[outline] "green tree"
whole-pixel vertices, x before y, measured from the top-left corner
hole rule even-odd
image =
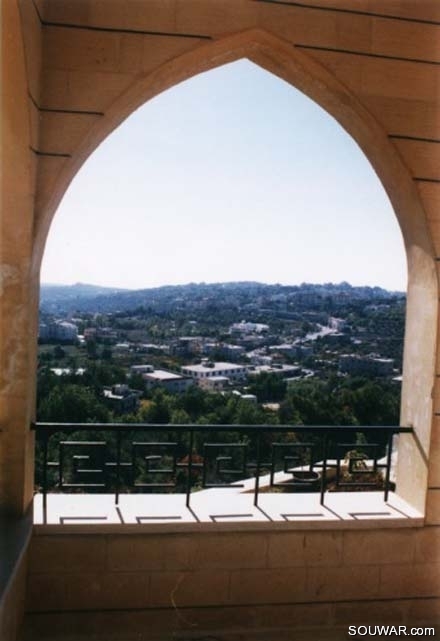
[[[38,420],[52,422],[108,422],[110,414],[108,410],[101,401],[97,399],[92,389],[80,385],[72,384],[66,384],[64,385],[60,383],[51,389],[49,393],[41,401],[38,412]]]
[[[182,425],[191,423],[191,420],[189,414],[183,409],[175,409],[171,412],[170,423],[178,425],[180,424]]]
[[[172,400],[162,389],[156,389],[153,394],[152,400],[148,402],[147,406],[141,409],[139,414],[141,422],[164,424],[171,422]]]
[[[285,398],[287,386],[286,385],[286,381],[276,374],[264,372],[254,377],[249,387],[249,393],[256,395],[259,402],[275,402],[283,400]]]
[[[93,359],[93,360],[97,358],[98,354],[97,353],[97,345],[95,340],[88,340],[86,346],[86,347],[88,358]]]
[[[64,359],[66,355],[66,351],[60,345],[56,345],[53,349],[53,358],[58,361]]]

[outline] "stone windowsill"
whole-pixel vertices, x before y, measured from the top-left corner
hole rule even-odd
[[[264,493],[260,494],[258,507],[254,506],[252,494],[230,488],[202,490],[191,495],[191,510],[185,506],[185,494],[157,494],[153,495],[133,494],[122,494],[116,506],[114,494],[49,494],[47,498],[47,515],[44,521],[42,495],[37,494],[34,499],[34,534],[53,533],[132,532],[152,531],[159,532],[222,530],[303,529],[323,530],[344,529],[371,529],[391,527],[419,527],[424,525],[424,516],[397,495],[391,492],[386,503],[382,492],[342,492],[325,494],[324,506],[319,504],[320,493]]]

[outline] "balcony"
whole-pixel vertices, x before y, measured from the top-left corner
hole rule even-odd
[[[54,641],[69,632],[72,641],[86,638],[126,640],[184,638],[255,639],[276,639],[295,630],[305,638],[341,639],[352,622],[429,623],[436,616],[437,568],[426,558],[425,543],[429,534],[423,526],[423,516],[395,493],[393,444],[401,432],[412,438],[412,428],[388,427],[342,427],[264,426],[37,424],[37,493],[34,500],[34,530],[30,547],[24,641]],[[422,584],[427,598],[413,605]]]
[[[222,527],[259,528],[269,524],[305,526],[313,521],[318,528],[363,524],[415,525],[414,519],[421,522],[421,515],[395,493],[393,439],[400,433],[412,433],[412,428],[342,426],[338,427],[189,425],[135,424],[56,424],[38,423],[34,425],[37,437],[36,494],[34,504],[34,524],[45,529],[58,525],[78,527],[96,525],[165,527],[190,529],[201,525]]]

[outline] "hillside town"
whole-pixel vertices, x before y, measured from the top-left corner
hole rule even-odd
[[[211,394],[230,395],[273,412],[278,412],[289,391],[308,381],[336,386],[359,378],[400,392],[405,304],[405,295],[372,288],[353,288],[346,284],[339,285],[287,287],[240,283],[234,284],[191,286],[190,291],[183,287],[164,288],[136,309],[112,309],[118,304],[123,308],[123,294],[115,293],[111,311],[104,311],[98,296],[97,305],[102,311],[89,311],[93,300],[86,298],[86,311],[81,310],[81,297],[76,299],[77,310],[70,309],[70,302],[64,311],[59,300],[57,312],[41,310],[39,335],[40,349],[39,357],[40,373],[47,378],[50,371],[53,386],[67,383],[81,385],[98,365],[107,370],[106,383],[93,380],[93,390],[103,404],[116,416],[137,412],[156,390],[171,395],[185,394],[192,386]],[[270,386],[279,392],[267,393]]]

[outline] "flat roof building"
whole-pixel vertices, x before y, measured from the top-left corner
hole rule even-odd
[[[226,362],[212,362],[206,360],[199,364],[184,366],[181,369],[182,373],[198,381],[215,377],[226,377],[231,382],[244,381],[247,377],[248,371],[248,367],[243,365]]]
[[[146,384],[147,389],[152,389],[160,386],[171,392],[182,392],[195,383],[190,377],[185,377],[175,373],[158,369],[156,370],[143,373],[142,376]]]

